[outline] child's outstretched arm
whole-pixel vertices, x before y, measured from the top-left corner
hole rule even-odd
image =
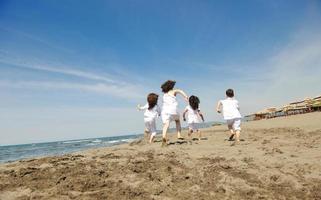
[[[217,104],[216,111],[219,113],[221,113],[222,104],[220,100]]]
[[[178,94],[182,95],[187,102],[188,102],[188,97],[186,93],[182,90],[178,89],[174,89],[174,93],[175,95]]]
[[[240,109],[238,101],[237,100],[237,104],[236,105],[238,110],[240,111]]]
[[[144,110],[148,108],[148,104],[147,104],[143,106],[142,107],[139,103],[137,106],[137,108],[139,111]]]
[[[185,116],[188,111],[186,108],[183,113],[183,120],[186,121],[186,117]]]
[[[198,112],[203,122],[205,121],[204,118],[203,114],[200,112],[200,109]]]
[[[156,107],[157,105],[157,110],[158,116],[161,116],[161,110],[159,106],[157,104]]]

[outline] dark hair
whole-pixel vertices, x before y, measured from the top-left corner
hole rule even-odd
[[[173,89],[176,83],[176,81],[170,80],[167,81],[161,85],[161,88],[163,93],[167,93],[169,91]]]
[[[154,93],[149,93],[151,94],[148,94],[147,98],[148,106],[149,104],[148,110],[153,109],[157,104],[158,99],[158,95]]]
[[[229,89],[227,90],[226,91],[226,96],[231,98],[234,97],[234,93],[233,89]]]
[[[189,97],[189,103],[193,110],[197,110],[199,107],[200,101],[198,97],[193,95]]]

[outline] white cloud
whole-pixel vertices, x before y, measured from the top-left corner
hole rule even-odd
[[[292,98],[305,98],[306,96],[310,96],[317,95],[321,93],[321,46],[321,31],[320,34],[316,35],[312,37],[307,36],[303,36],[291,42],[288,46],[283,49],[276,55],[269,60],[269,65],[273,70],[271,74],[272,80],[268,86],[267,94],[278,97],[285,96],[281,99],[287,99],[292,96]]]
[[[47,72],[52,73],[56,73],[69,76],[91,81],[94,83],[88,84],[71,82],[65,81],[66,82],[56,81],[44,81],[22,80],[19,81],[15,80],[0,80],[0,86],[5,87],[17,88],[42,89],[71,90],[75,90],[87,92],[91,92],[113,96],[128,99],[137,99],[141,98],[145,96],[146,86],[126,81],[126,77],[119,78],[106,73],[102,74],[93,73],[88,71],[81,70],[68,66],[60,67],[56,67],[56,65],[41,64],[37,64],[31,60],[14,58],[7,55],[3,55],[0,59],[0,63],[12,66],[13,67]],[[126,74],[129,76],[131,74]]]
[[[54,49],[61,51],[65,53],[75,53],[72,50],[65,47],[57,45],[52,42],[47,41],[49,40],[45,40],[40,37],[33,34],[31,34],[15,29],[7,27],[0,27],[1,30],[17,36],[22,37],[35,42],[39,44],[41,44],[51,48]]]
[[[14,81],[0,80],[0,87],[18,88],[25,89],[43,89],[48,90],[46,89],[67,90],[75,90],[87,92],[92,92],[100,94],[104,94],[127,99],[137,99],[142,97],[142,90],[141,86],[135,85],[120,86],[107,84],[103,83],[89,84],[84,84],[65,82],[60,82],[38,81]]]
[[[15,66],[16,67],[42,71],[57,73],[67,75],[74,76],[87,79],[101,81],[113,83],[117,82],[116,81],[108,77],[99,75],[85,71],[74,69],[70,67],[63,67],[49,66],[46,64],[35,64],[31,62],[21,61],[19,63],[18,59],[13,60],[5,58],[0,58],[0,62],[4,64],[11,65]]]

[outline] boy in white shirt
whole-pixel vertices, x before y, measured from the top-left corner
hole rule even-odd
[[[229,139],[231,142],[234,136],[236,136],[235,141],[232,145],[239,143],[240,139],[239,140],[241,129],[241,115],[239,109],[238,101],[232,97],[234,97],[234,92],[232,89],[228,89],[227,91],[226,89],[226,99],[222,100],[219,101],[216,109],[218,113],[222,113],[224,118],[226,121],[231,134],[231,135]]]
[[[147,101],[148,103],[146,105],[142,106],[139,105],[137,106],[138,110],[142,110],[146,111],[144,113],[145,133],[145,136],[150,133],[151,134],[149,142],[152,143],[154,138],[156,135],[156,120],[159,115],[160,117],[161,112],[159,107],[157,104],[158,99],[158,95],[154,93],[150,93],[147,97]]]

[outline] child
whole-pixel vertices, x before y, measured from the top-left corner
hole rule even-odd
[[[202,114],[199,109],[199,105],[200,101],[198,97],[192,95],[189,99],[189,104],[185,109],[183,116],[184,121],[186,121],[186,119],[185,114],[187,113],[188,122],[189,128],[189,132],[188,134],[191,139],[191,135],[193,132],[197,132],[199,134],[198,136],[198,140],[201,140],[201,132],[198,128],[198,124],[200,123],[199,118],[200,116],[202,120],[204,123],[204,118]]]
[[[234,92],[232,89],[228,89],[227,91],[226,89],[226,97],[228,97],[224,100],[220,100],[217,105],[217,112],[219,113],[223,113],[224,120],[226,120],[229,129],[231,134],[229,141],[232,141],[234,136],[236,136],[235,142],[232,145],[238,144],[240,140],[239,140],[241,128],[240,126],[241,124],[241,115],[239,111],[239,108],[238,101],[232,97],[234,97]]]
[[[146,136],[149,132],[151,134],[150,138],[149,143],[152,143],[156,134],[156,119],[159,115],[160,117],[160,110],[157,104],[158,99],[158,95],[154,93],[150,93],[147,97],[147,101],[148,103],[144,106],[137,105],[139,106],[137,106],[139,110],[145,110],[144,114],[145,130],[145,134]]]
[[[181,95],[186,99],[184,100],[188,101],[188,96],[183,91],[178,89],[174,89],[175,83],[177,82],[170,80],[169,80],[167,81],[161,85],[162,91],[164,93],[163,98],[163,103],[162,112],[161,116],[162,116],[163,125],[162,146],[166,145],[167,139],[167,132],[171,121],[175,121],[176,124],[177,134],[178,139],[183,139],[181,136],[181,131],[180,118],[177,108],[178,110],[178,103],[176,97],[177,93]]]

